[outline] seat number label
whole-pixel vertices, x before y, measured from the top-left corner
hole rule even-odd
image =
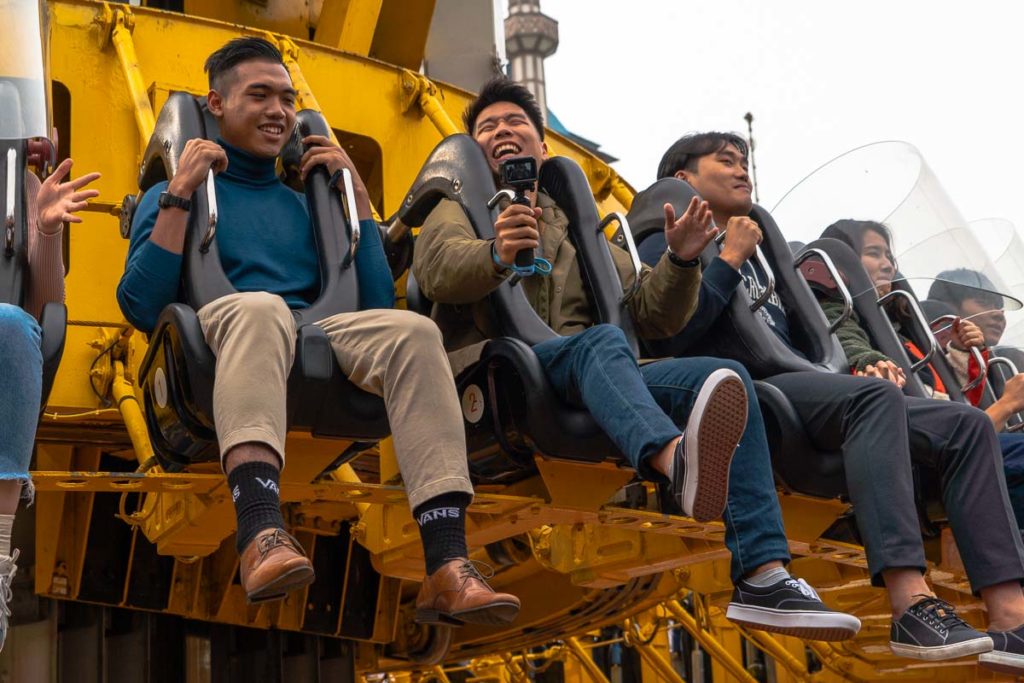
[[[157,404],[161,408],[166,408],[168,400],[168,394],[165,374],[163,368],[157,368],[154,374],[154,380],[153,384],[154,398]]]
[[[461,403],[464,416],[467,422],[474,424],[478,423],[483,416],[484,406],[484,397],[481,388],[475,384],[471,384],[465,390],[463,394]]]

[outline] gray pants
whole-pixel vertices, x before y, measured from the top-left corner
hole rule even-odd
[[[937,473],[949,521],[973,590],[1024,579],[1024,549],[1008,497],[999,442],[987,414],[963,403],[907,397],[891,382],[878,379],[807,372],[779,375],[766,381],[780,389],[793,404],[815,448],[842,451],[848,488],[864,543],[873,580],[880,585],[882,570],[894,568],[926,568],[913,492],[911,461],[919,463]]]

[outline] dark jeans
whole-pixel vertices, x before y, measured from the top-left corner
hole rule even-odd
[[[776,494],[763,422],[749,375],[741,365],[732,361],[713,358],[666,359],[639,366],[620,328],[602,323],[572,336],[549,340],[533,347],[553,386],[563,400],[586,408],[637,471],[646,479],[664,479],[644,462],[680,434],[704,381],[714,371],[725,367],[736,372],[745,384],[748,396],[748,424],[732,460],[727,506],[725,511],[726,543],[732,554],[731,574],[734,582],[765,562],[776,560],[788,562],[789,555]]]
[[[1019,528],[1024,530],[1024,433],[1002,433],[998,435],[1003,457],[1003,466],[1010,500]]]
[[[794,405],[814,446],[823,450],[842,450],[848,489],[864,543],[873,580],[880,585],[882,570],[893,568],[926,568],[914,498],[911,460],[937,472],[948,517],[973,590],[1024,578],[1024,550],[1008,500],[998,439],[986,414],[966,404],[905,396],[893,383],[878,379],[807,372],[780,375],[766,380],[780,389]]]

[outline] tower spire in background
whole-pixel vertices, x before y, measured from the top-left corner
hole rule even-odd
[[[547,111],[544,70],[544,59],[554,54],[558,46],[558,22],[542,13],[540,9],[540,0],[509,0],[509,16],[504,20],[506,52],[511,68],[510,77],[528,88],[538,101],[541,110],[547,120]]]

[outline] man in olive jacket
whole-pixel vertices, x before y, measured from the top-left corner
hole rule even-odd
[[[683,513],[704,522],[724,515],[736,591],[728,616],[756,628],[779,630],[802,637],[833,640],[852,636],[860,626],[856,618],[828,610],[806,584],[791,577],[782,566],[789,558],[772,476],[764,431],[748,374],[739,364],[719,359],[669,359],[639,365],[620,328],[595,321],[569,234],[568,218],[550,197],[541,192],[530,194],[531,205],[508,204],[497,217],[494,241],[477,239],[464,211],[455,202],[443,201],[425,221],[416,244],[413,271],[423,293],[435,302],[433,316],[440,328],[456,374],[477,359],[485,341],[499,335],[499,327],[486,297],[517,271],[525,296],[538,315],[560,336],[532,347],[556,392],[568,403],[585,407],[642,477],[670,485],[674,500]],[[641,338],[669,338],[684,328],[696,305],[700,284],[699,254],[716,233],[707,204],[694,201],[678,220],[670,204],[665,206],[667,250],[653,267],[643,268],[640,285],[628,301],[629,312]],[[481,147],[495,175],[503,159],[530,155],[540,165],[547,156],[540,108],[527,89],[500,77],[488,83],[464,115],[467,129]],[[608,245],[626,291],[631,293],[636,277],[628,254]],[[537,272],[518,272],[514,255],[522,249],[536,250]],[[734,451],[739,475],[730,481],[729,473]]]

